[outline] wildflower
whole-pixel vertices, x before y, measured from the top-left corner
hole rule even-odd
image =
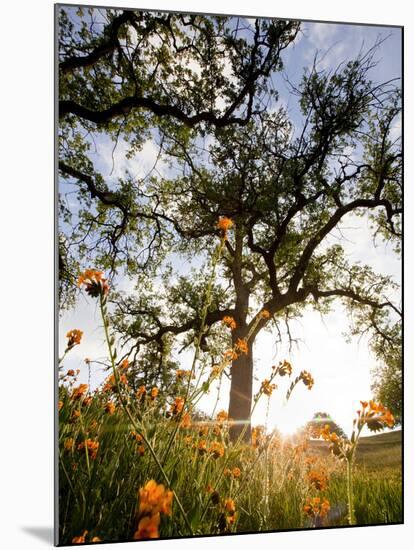
[[[317,491],[322,491],[326,489],[327,485],[328,479],[325,473],[315,470],[310,470],[307,474],[307,478],[309,485],[313,486]]]
[[[141,400],[144,396],[145,397],[147,391],[145,385],[141,385],[136,392],[135,395],[137,398],[137,399]]]
[[[213,458],[218,458],[223,456],[224,454],[224,446],[218,442],[215,441],[214,440],[210,446],[209,451],[212,454]]]
[[[103,272],[91,269],[88,269],[79,275],[78,282],[78,288],[85,284],[85,289],[88,294],[92,297],[97,297],[100,295],[107,295],[109,291],[109,286],[106,280],[103,276]]]
[[[247,340],[243,338],[244,339],[239,338],[237,341],[235,346],[236,348],[239,352],[247,355],[248,351],[248,347]]]
[[[96,536],[94,536],[91,540],[91,542],[100,542],[103,540],[100,537]]]
[[[139,455],[139,456],[143,456],[145,453],[145,446],[141,444],[137,447],[137,451]]]
[[[116,407],[114,403],[110,401],[105,405],[105,411],[110,415],[114,414]]]
[[[197,445],[197,449],[200,455],[207,453],[207,444],[205,440],[200,440]]]
[[[180,380],[185,378],[189,378],[191,376],[191,372],[190,370],[178,369],[175,372],[177,379]],[[194,374],[193,377],[194,379]]]
[[[235,504],[233,500],[230,498],[228,499],[226,499],[224,505],[226,511],[230,514],[234,514],[236,510]]]
[[[66,376],[75,376],[75,371],[73,369],[69,369],[67,372]]]
[[[64,404],[63,401],[59,400],[58,403],[58,412],[61,412],[59,411],[63,408]]]
[[[154,539],[159,538],[159,532],[160,514],[158,513],[156,514],[142,517],[139,521],[137,529],[133,536],[134,540],[150,539]]]
[[[190,446],[192,442],[192,436],[185,436],[184,438],[184,442],[186,446]]]
[[[92,403],[93,399],[92,395],[87,397],[86,396],[82,402],[82,406],[87,407]]]
[[[78,400],[82,398],[84,394],[88,391],[88,384],[80,384],[78,387],[74,388],[72,394],[71,398],[74,400]]]
[[[264,379],[261,385],[261,392],[270,397],[273,391],[277,388],[276,384],[271,384],[269,380],[268,379]]]
[[[155,400],[159,393],[159,389],[157,387],[153,387],[151,390],[150,395],[151,400]]]
[[[106,380],[102,390],[105,392],[109,392],[111,391],[115,393],[118,391],[118,385],[128,385],[128,380],[125,374],[118,375],[118,383],[117,381],[114,374],[111,374]]]
[[[181,424],[180,425],[181,427],[186,429],[190,427],[191,425],[191,417],[189,413],[185,413],[182,418]]]
[[[319,517],[321,518],[326,517],[330,509],[330,502],[326,499],[321,500],[320,497],[314,497],[312,498],[308,497],[303,509],[306,514],[312,517]]]
[[[236,351],[232,349],[228,349],[230,350],[226,350],[223,355],[225,360],[228,361],[233,361],[237,359],[238,357],[238,355]]]
[[[72,329],[65,335],[68,339],[66,350],[68,350],[72,349],[75,345],[79,345],[81,342],[82,337],[83,333],[81,330],[77,329]]]
[[[72,543],[75,544],[85,543],[85,538],[88,532],[87,530],[84,530],[83,534],[79,536],[75,536],[72,540]]]
[[[207,435],[209,431],[209,427],[206,425],[200,425],[198,434],[199,434],[200,437],[205,436]]]
[[[77,449],[80,451],[84,450],[86,446],[86,448],[89,456],[92,460],[96,459],[97,454],[99,447],[99,443],[100,442],[89,439],[85,440],[87,441],[81,441],[83,442],[79,443]]]
[[[220,410],[217,414],[216,416],[216,420],[220,423],[224,422],[228,420],[228,414],[225,410]]]
[[[376,431],[384,429],[386,425],[391,428],[395,425],[395,419],[390,410],[385,407],[380,403],[377,403],[372,400],[370,400],[368,405],[363,406],[363,411],[358,413],[359,419],[359,424],[362,428],[362,424],[366,424],[368,428],[372,431]],[[362,402],[360,403],[365,405],[367,402]]]
[[[74,442],[74,439],[72,438],[66,438],[64,444],[64,450],[68,452],[72,450]]]
[[[227,234],[227,231],[232,228],[233,224],[233,222],[230,218],[223,216],[221,217],[220,217],[217,223],[217,228],[223,232],[223,233],[224,238]]]
[[[232,474],[234,478],[239,478],[241,474],[241,472],[240,468],[236,467],[235,466],[232,470]]]
[[[305,386],[307,386],[310,391],[314,384],[314,380],[310,373],[306,371],[302,371],[300,374],[300,378],[303,382]]]
[[[79,418],[81,413],[80,412],[80,411],[76,409],[77,410],[73,410],[71,417],[72,422],[74,422]]]
[[[278,368],[279,370],[279,374],[280,376],[284,376],[286,375],[291,376],[292,372],[292,367],[290,363],[286,360],[285,360],[281,363],[280,363]]]
[[[264,427],[262,426],[257,426],[252,428],[251,433],[251,437],[252,445],[255,449],[259,447],[263,444],[264,440]]]
[[[119,368],[121,370],[127,370],[129,366],[129,360],[126,358],[120,363]]]
[[[206,489],[205,489],[207,493],[211,493],[213,492],[213,488],[211,484],[207,484]]]
[[[173,497],[173,492],[164,488],[164,484],[159,484],[154,480],[149,480],[144,487],[139,489],[139,514],[144,515],[148,514],[155,515],[161,513],[167,515],[171,515],[171,508]]]
[[[233,330],[237,327],[235,319],[231,316],[224,316],[222,320],[223,324],[224,324],[232,330]]]
[[[136,442],[140,443],[143,439],[141,435],[134,431],[131,432],[131,436]]]
[[[270,318],[270,312],[268,310],[264,309],[260,312],[260,317],[264,319],[266,319]]]
[[[173,404],[171,404],[170,409],[170,413],[175,416],[181,413],[182,410],[184,406],[184,399],[181,397],[176,397]]]

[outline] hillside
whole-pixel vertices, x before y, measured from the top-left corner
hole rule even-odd
[[[356,464],[361,467],[369,469],[388,468],[400,468],[402,464],[402,432],[400,430],[392,432],[384,433],[367,437],[361,437],[357,451]],[[310,442],[313,449],[319,453],[324,454],[329,452],[329,445],[323,441],[314,440]]]

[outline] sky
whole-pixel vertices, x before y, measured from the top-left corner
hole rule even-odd
[[[292,335],[300,341],[291,351],[286,345],[276,345],[276,334],[261,332],[255,343],[255,392],[260,385],[260,381],[269,376],[272,365],[284,359],[291,361],[295,375],[302,370],[311,371],[316,383],[311,391],[301,384],[294,391],[288,403],[284,399],[288,383],[283,378],[278,389],[271,398],[267,415],[267,400],[263,400],[253,415],[253,424],[264,424],[267,418],[268,429],[276,427],[283,433],[291,433],[306,423],[318,411],[328,412],[349,434],[359,401],[371,398],[371,371],[376,363],[365,338],[353,337],[349,343],[344,337],[349,325],[342,305],[338,301],[333,311],[322,319],[318,313],[309,311],[291,325]],[[380,47],[377,56],[378,64],[371,73],[373,80],[384,81],[400,77],[401,57],[401,35],[399,29],[309,22],[303,24],[301,34],[293,47],[286,50],[283,57],[286,71],[292,84],[298,83],[305,67],[312,63],[316,52],[323,68],[335,67],[344,60],[357,55],[361,48],[370,48],[379,36],[388,38]],[[80,328],[84,333],[82,344],[73,349],[65,362],[65,368],[81,368],[80,381],[87,382],[89,371],[83,359],[104,359],[106,354],[97,302],[83,295],[79,296],[75,309],[64,313],[59,322],[60,350],[65,348],[65,333],[72,328]],[[369,264],[379,273],[391,275],[400,283],[400,261],[390,248],[379,242],[374,247],[368,228],[366,218],[344,217],[341,227],[330,235],[331,242],[339,238],[339,229],[345,241],[345,249],[349,259]],[[113,178],[122,177],[126,171],[141,178],[152,167],[158,148],[149,141],[137,157],[126,159],[126,144],[121,141],[112,156],[112,143],[100,137],[96,140],[97,150],[93,160],[104,176]],[[275,78],[280,103],[286,107],[294,123],[299,121],[296,103],[292,98],[284,74]],[[91,368],[92,387],[101,382],[104,375],[99,365],[93,364]],[[209,413],[216,396],[214,391],[200,402],[201,408]],[[222,387],[219,408],[227,408],[229,386],[224,383]],[[184,369],[191,366],[191,354],[180,356]],[[120,280],[116,287],[132,288],[133,282]],[[188,266],[180,265],[175,259],[175,268],[185,270]],[[401,130],[397,123],[393,130],[396,137]]]

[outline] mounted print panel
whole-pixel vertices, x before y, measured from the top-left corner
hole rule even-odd
[[[56,373],[56,545],[111,542],[402,523],[402,332],[401,328],[402,106],[402,27],[381,26],[82,6],[56,4],[56,151],[58,291],[58,347]]]

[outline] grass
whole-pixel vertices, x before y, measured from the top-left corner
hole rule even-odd
[[[349,522],[361,525],[402,522],[401,441],[399,431],[355,440],[348,463],[352,465],[355,451],[356,462],[353,468],[353,498],[350,499],[350,476],[344,461],[330,453],[326,442],[312,440],[308,431],[289,439],[266,433],[265,427],[253,427],[251,439],[241,436],[235,441],[229,437],[230,421],[223,410],[203,420],[197,419],[194,403],[228,367],[227,351],[223,355],[223,363],[203,377],[203,366],[199,366],[197,347],[191,371],[177,371],[175,382],[162,392],[155,388],[141,387],[132,392],[128,361],[117,361],[115,343],[106,309],[107,284],[100,273],[89,271],[82,276],[88,291],[99,300],[112,375],[92,393],[86,385],[78,383],[78,373],[64,370],[64,358],[72,348],[80,343],[82,334],[75,330],[68,333],[68,345],[61,360],[59,398],[59,543],[63,545],[86,542],[113,542],[149,538],[253,532],[345,525]],[[254,398],[252,411],[260,399],[270,399],[277,388],[273,383],[280,376],[292,376],[292,366],[286,360],[275,367]],[[355,424],[359,429],[370,422],[383,429],[390,415],[371,401]],[[301,381],[311,390],[313,377],[304,370],[289,385],[288,396]],[[343,439],[340,443],[347,453],[347,444]],[[332,442],[332,434],[324,434]]]

